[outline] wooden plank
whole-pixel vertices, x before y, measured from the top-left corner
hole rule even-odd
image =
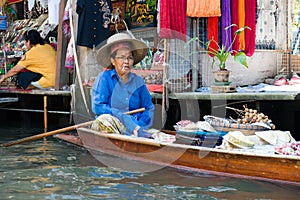
[[[288,101],[300,100],[300,93],[298,92],[260,92],[254,93],[256,92],[234,93],[220,93],[200,92],[184,92],[180,93],[171,93],[167,96],[171,99],[185,99],[212,100],[225,100],[223,99],[230,100],[290,100]],[[162,99],[162,95],[158,93],[151,93],[151,94],[153,98]]]
[[[71,92],[66,90],[48,90],[42,89],[26,90],[14,88],[5,88],[1,87],[0,90],[0,94],[22,94],[39,95],[56,96],[71,96]]]
[[[57,48],[56,65],[56,76],[55,85],[55,89],[58,90],[60,89],[61,75],[63,52],[63,38],[64,38],[62,30],[62,24],[63,18],[66,2],[65,0],[61,0],[59,6],[59,23],[57,31]]]

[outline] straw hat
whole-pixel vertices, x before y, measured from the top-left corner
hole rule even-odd
[[[134,65],[140,62],[146,56],[148,49],[147,45],[143,42],[139,40],[134,38],[134,37],[127,33],[117,33],[108,38],[106,44],[101,47],[97,52],[97,62],[103,67],[107,67],[111,64],[110,57],[112,52],[111,51],[111,47],[116,44],[121,43],[129,43],[131,46],[133,51],[134,59]]]

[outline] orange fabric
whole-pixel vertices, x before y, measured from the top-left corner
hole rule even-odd
[[[238,3],[238,27],[240,28],[245,26],[245,0],[239,0]],[[245,50],[245,33],[244,31],[239,34],[239,49],[243,51]]]
[[[190,17],[208,17],[221,16],[221,7],[220,0],[187,0],[187,16]]]

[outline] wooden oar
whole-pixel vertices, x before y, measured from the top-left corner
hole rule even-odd
[[[1,145],[1,146],[6,147],[7,147],[18,144],[26,142],[43,138],[49,136],[65,132],[77,129],[77,128],[84,127],[91,125],[94,121],[95,120],[91,121],[90,121],[83,123],[71,126],[59,129],[53,131],[47,132],[40,134],[31,136],[17,140],[7,143]],[[134,110],[126,112],[124,113],[126,114],[132,114],[145,111],[145,108],[142,108]]]

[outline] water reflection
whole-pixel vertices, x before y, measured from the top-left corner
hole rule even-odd
[[[0,148],[0,199],[114,199],[215,199],[297,199],[300,194],[300,188],[295,186],[259,181],[218,176],[206,173],[194,172],[169,168],[164,168],[158,171],[146,173],[140,173],[121,171],[115,168],[107,167],[100,163],[86,150],[66,143],[50,137],[46,140],[37,140],[6,148]],[[7,138],[1,135],[0,142],[3,143],[11,140],[11,134]],[[110,155],[100,154],[105,159]],[[116,162],[125,162],[121,159]]]

